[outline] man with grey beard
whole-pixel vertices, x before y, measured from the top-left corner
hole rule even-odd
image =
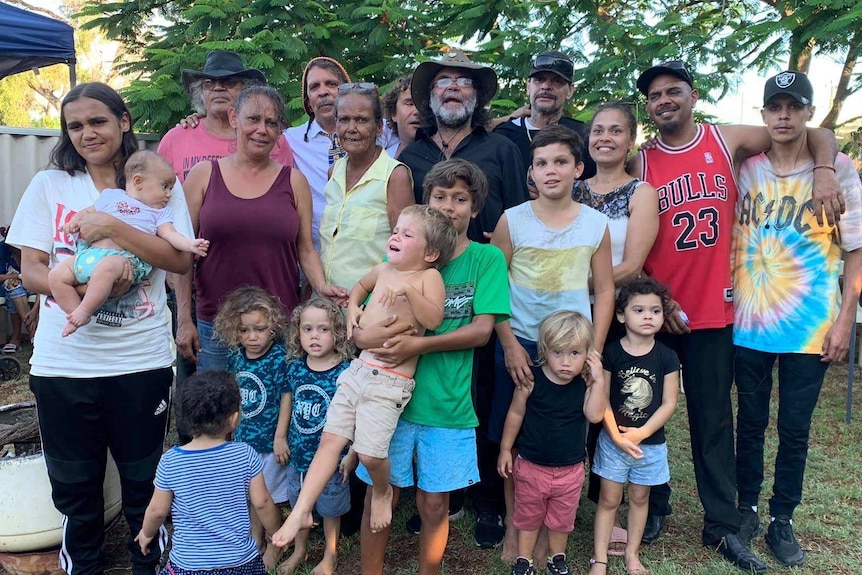
[[[525,177],[526,170],[517,147],[510,140],[485,130],[488,117],[486,107],[497,91],[497,75],[490,67],[473,63],[459,50],[451,48],[441,60],[421,63],[414,72],[411,85],[411,93],[424,127],[417,131],[415,142],[404,149],[398,159],[412,170],[416,203],[422,203],[422,183],[427,172],[438,162],[454,157],[472,161],[483,171],[489,183],[488,196],[480,213],[471,223],[467,234],[470,239],[479,242],[487,242],[486,232],[490,235],[505,209],[520,204],[528,199]]]
[[[554,50],[537,54],[532,61],[527,84],[527,93],[529,100],[529,116],[515,117],[501,123],[495,127],[494,132],[511,140],[518,148],[521,153],[525,168],[530,166],[530,145],[534,137],[542,128],[557,124],[565,126],[579,135],[583,142],[584,152],[583,157],[584,169],[579,179],[585,180],[595,175],[596,169],[594,161],[586,151],[589,138],[589,126],[583,122],[567,117],[563,115],[564,107],[574,94],[574,61],[562,52]]]

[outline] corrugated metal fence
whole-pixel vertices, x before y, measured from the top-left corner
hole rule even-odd
[[[31,179],[37,172],[46,168],[51,151],[60,138],[60,130],[36,129],[0,126],[0,226],[8,226],[11,221],[19,202]],[[159,136],[152,134],[137,134],[140,148],[155,150],[158,144]]]

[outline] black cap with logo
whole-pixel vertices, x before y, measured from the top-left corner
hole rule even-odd
[[[792,97],[803,105],[811,105],[813,100],[813,87],[806,75],[797,71],[784,71],[768,79],[765,85],[763,103],[765,107],[776,95],[786,94]]]

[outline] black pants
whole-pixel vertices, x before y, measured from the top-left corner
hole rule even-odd
[[[132,555],[133,571],[152,573],[160,557],[158,538],[154,539],[148,555],[144,556],[133,539],[141,529],[145,511],[153,492],[153,479],[162,451],[170,407],[170,390],[173,374],[170,367],[156,370],[113,377],[82,379],[30,376],[30,387],[36,398],[42,443],[55,506],[64,517],[63,541],[60,554],[61,566],[68,575],[92,575],[103,573],[104,509],[103,485],[108,448],[116,462],[121,481],[122,507],[130,532],[128,547]]]
[[[479,425],[476,431],[478,465],[480,477],[480,482],[469,489],[473,499],[475,511],[479,513],[492,513],[505,515],[505,506],[502,480],[497,471],[497,460],[499,453],[499,446],[488,440],[488,425],[490,417],[495,380],[495,358],[496,336],[492,333],[490,340],[485,346],[476,349],[474,353],[473,395],[474,405],[479,421]]]
[[[738,532],[741,520],[736,504],[736,460],[734,452],[734,431],[731,392],[733,381],[733,361],[732,326],[718,329],[699,329],[683,335],[660,334],[659,339],[677,352],[681,361],[691,440],[692,457],[699,497],[705,512],[702,540],[705,545],[716,545],[725,534]],[[659,508],[670,500],[670,487],[666,485],[651,488],[655,501],[651,500],[650,505]]]
[[[178,436],[178,445],[184,445],[193,439],[187,431],[182,418],[180,395],[184,382],[196,372],[196,364],[190,361],[183,356],[181,352],[177,348],[176,359],[175,393],[174,410],[174,421]],[[172,325],[172,334],[176,339],[177,327],[177,318],[176,293],[171,289],[168,293],[168,305],[171,311]],[[191,312],[193,319],[195,316],[195,299],[193,295],[191,305],[192,307]]]
[[[818,354],[776,354],[736,347],[735,368],[739,407],[737,426],[737,483],[740,505],[757,505],[764,477],[764,445],[765,431],[769,423],[769,410],[772,387],[772,368],[777,358],[779,391],[778,429],[779,445],[775,466],[773,495],[769,503],[771,516],[786,515],[791,516],[801,500],[804,473],[807,459],[809,435],[813,411],[817,403],[828,363],[821,362]]]

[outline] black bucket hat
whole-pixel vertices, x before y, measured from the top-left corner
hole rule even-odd
[[[182,71],[182,82],[184,90],[188,93],[190,85],[194,82],[203,78],[216,79],[225,78],[234,76],[256,80],[265,85],[267,79],[259,69],[246,68],[240,56],[234,52],[215,50],[208,53],[204,67],[202,71],[198,71],[187,69]]]

